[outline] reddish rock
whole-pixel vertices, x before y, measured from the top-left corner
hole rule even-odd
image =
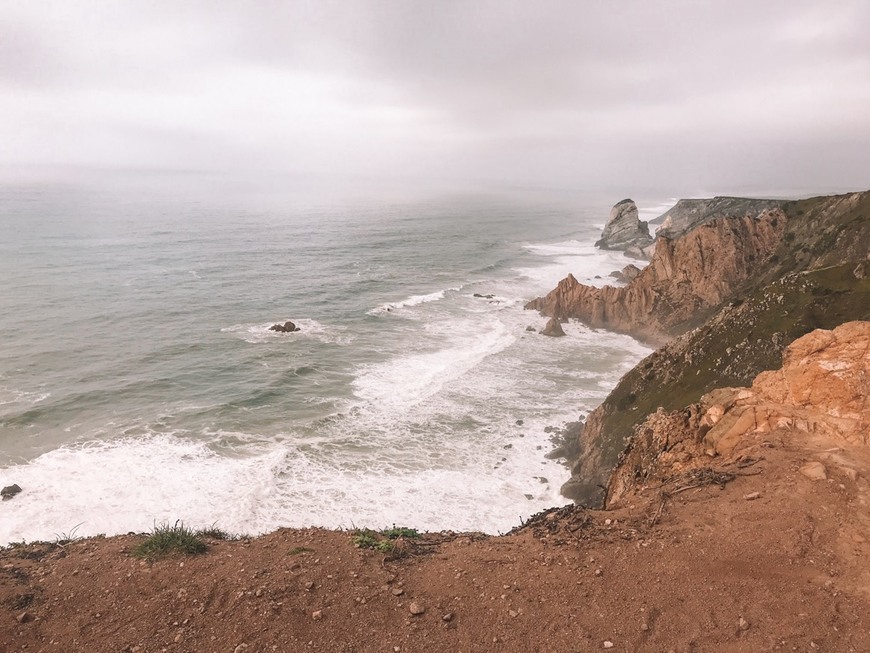
[[[553,337],[561,337],[566,335],[561,325],[560,321],[556,318],[551,318],[540,332],[543,335]]]
[[[780,242],[786,223],[786,215],[778,209],[762,213],[759,217],[721,218],[702,225],[675,240],[658,238],[651,263],[625,287],[598,287],[581,284],[570,273],[551,293],[527,303],[526,308],[540,311],[544,315],[561,319],[575,318],[594,328],[602,328],[630,334],[653,343],[659,343],[702,322],[713,308],[732,296],[741,285],[761,270]]]

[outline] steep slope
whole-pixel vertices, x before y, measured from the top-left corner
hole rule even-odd
[[[680,199],[677,204],[656,219],[652,220],[650,224],[657,225],[656,234],[670,238],[675,238],[699,225],[717,218],[733,216],[748,216],[757,217],[761,212],[781,207],[786,200],[756,199],[722,196],[712,198],[696,199]]]
[[[559,319],[576,318],[588,325],[625,333],[652,342],[659,343],[700,323],[714,307],[733,296],[746,281],[758,275],[773,254],[781,239],[786,225],[785,215],[779,211],[768,211],[757,217],[732,217],[720,218],[700,226],[677,239],[658,238],[650,264],[624,287],[598,287],[581,284],[571,275],[559,282],[557,288],[544,297],[532,300],[525,307]]]
[[[572,478],[562,487],[564,495],[586,505],[601,505],[608,476],[635,427],[660,407],[670,412],[697,401],[703,394],[723,385],[747,385],[762,370],[779,367],[782,350],[795,339],[816,328],[831,329],[849,320],[870,320],[870,191],[842,196],[815,198],[785,204],[782,209],[787,215],[786,229],[775,252],[768,259],[767,265],[749,280],[702,325],[673,340],[640,363],[624,377],[605,401],[588,418],[572,466]]]
[[[641,488],[675,475],[717,464],[734,463],[761,455],[760,446],[777,434],[788,439],[791,446],[812,444],[830,454],[824,458],[840,467],[843,473],[854,479],[858,471],[847,463],[848,452],[857,450],[860,457],[870,452],[870,321],[844,323],[833,330],[816,330],[798,339],[786,348],[781,369],[759,373],[749,388],[717,388],[683,410],[668,412],[661,410],[650,416],[637,428],[608,482],[607,504],[613,506],[633,495]],[[818,461],[802,470],[808,477],[827,475],[824,464]]]

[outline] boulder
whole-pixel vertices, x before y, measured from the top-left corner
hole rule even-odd
[[[628,283],[639,275],[642,270],[633,264],[629,264],[620,271],[612,271],[609,276],[610,276],[621,282]]]
[[[13,484],[8,486],[3,487],[0,491],[0,495],[3,501],[9,500],[21,492],[22,492],[22,488],[17,484]]]
[[[638,248],[638,251],[643,252],[643,248],[653,243],[653,239],[650,235],[647,223],[640,220],[637,206],[633,200],[625,199],[613,206],[607,223],[602,233],[602,237],[594,244],[601,249],[624,251],[631,247]]]
[[[273,331],[285,333],[300,331],[300,328],[295,325],[292,321],[288,321],[282,324],[274,324],[268,329]]]
[[[561,337],[566,335],[562,327],[560,322],[557,318],[553,317],[547,323],[540,333],[546,336],[557,337]]]

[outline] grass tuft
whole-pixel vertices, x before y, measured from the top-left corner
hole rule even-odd
[[[376,531],[369,529],[357,529],[351,539],[355,547],[373,550],[399,557],[408,554],[408,544],[405,540],[421,538],[418,530],[404,527],[398,527],[394,524],[392,528]]]
[[[76,532],[80,526],[82,526],[84,522],[82,522],[75,526],[68,532],[63,532],[55,535],[55,540],[54,544],[61,546],[68,544],[77,540],[82,539],[82,536],[76,534]]]
[[[301,554],[313,552],[313,549],[307,547],[301,546],[296,546],[289,551],[289,555],[292,556],[300,555]]]
[[[393,540],[400,538],[413,539],[420,539],[420,532],[416,529],[405,527],[398,527],[394,524],[391,528],[382,530],[381,533],[383,536]]]
[[[237,539],[237,537],[213,524],[209,527],[197,530],[195,534],[199,537],[203,537],[215,540],[226,541]]]
[[[139,558],[156,559],[174,554],[191,555],[204,553],[207,549],[206,545],[200,538],[200,533],[187,527],[180,521],[171,526],[167,523],[155,525],[150,535],[132,550],[132,555]]]

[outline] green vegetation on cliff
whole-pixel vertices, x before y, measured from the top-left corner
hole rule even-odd
[[[587,505],[600,505],[604,497],[602,487],[636,426],[657,409],[676,410],[699,400],[702,395],[717,387],[749,385],[760,371],[780,367],[783,349],[797,338],[817,328],[831,329],[850,320],[870,320],[870,191],[841,196],[816,198],[786,203],[782,207],[789,220],[783,238],[765,273],[741,286],[704,324],[678,337],[646,358],[625,376],[591,417],[581,442],[579,458],[574,462],[572,479],[562,488],[565,495]]]

